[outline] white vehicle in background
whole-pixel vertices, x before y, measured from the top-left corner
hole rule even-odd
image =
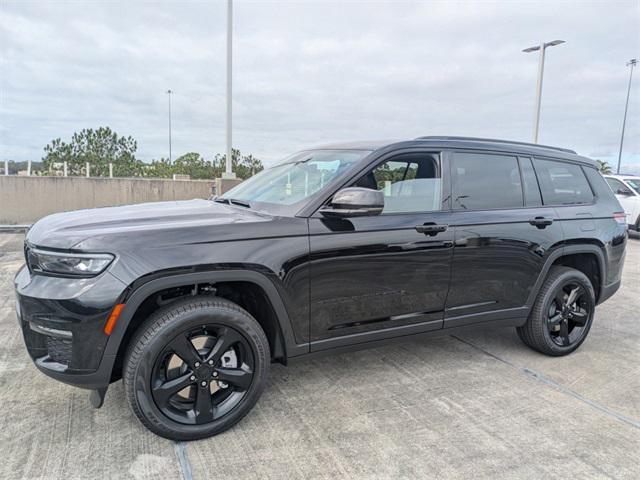
[[[626,215],[627,222],[630,229],[640,232],[640,176],[626,175],[603,175],[609,184],[624,210]]]

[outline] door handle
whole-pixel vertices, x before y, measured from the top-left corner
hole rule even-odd
[[[432,222],[430,223],[426,223],[422,225],[416,225],[415,230],[419,233],[423,233],[429,236],[434,236],[438,234],[447,230],[449,225],[439,225]]]
[[[536,217],[531,219],[530,218],[529,223],[534,226],[535,226],[539,229],[543,229],[552,224],[553,223],[553,219],[552,218],[542,217]]]

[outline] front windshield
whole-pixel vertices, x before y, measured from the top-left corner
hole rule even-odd
[[[624,178],[625,182],[634,189],[636,193],[640,194],[640,179],[638,179]]]
[[[266,169],[243,182],[217,199],[239,202],[252,206],[256,203],[280,206],[291,206],[302,202],[327,185],[340,175],[351,168],[358,161],[370,152],[363,150],[311,150],[297,153],[287,158],[281,163],[273,167]]]

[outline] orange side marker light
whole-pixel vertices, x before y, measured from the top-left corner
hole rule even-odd
[[[126,304],[117,304],[113,309],[105,325],[104,332],[107,336],[111,334],[120,315]]]

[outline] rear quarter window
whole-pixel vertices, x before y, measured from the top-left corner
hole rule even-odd
[[[584,171],[587,176],[589,182],[597,197],[602,198],[606,198],[610,199],[615,200],[615,198],[612,190],[607,182],[609,180],[604,178],[596,168],[586,167],[585,166]]]
[[[544,205],[566,205],[590,203],[593,202],[594,196],[590,186],[582,169],[579,165],[560,161],[546,160],[535,158],[534,164],[539,183]]]

